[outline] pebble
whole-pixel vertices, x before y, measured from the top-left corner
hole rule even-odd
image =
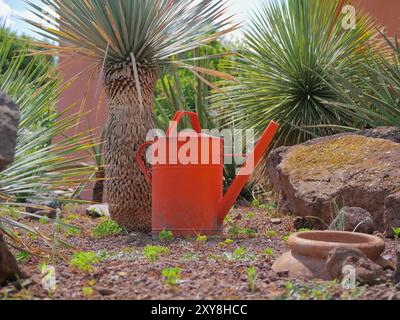
[[[115,291],[111,289],[104,287],[100,287],[96,286],[95,289],[97,292],[103,296],[109,296],[115,294]]]
[[[282,223],[282,220],[279,218],[272,218],[270,221],[271,223],[277,225]]]

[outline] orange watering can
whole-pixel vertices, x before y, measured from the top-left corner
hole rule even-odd
[[[158,233],[164,230],[172,231],[177,236],[218,235],[222,233],[224,219],[233,205],[249,178],[254,168],[259,161],[270,144],[279,126],[276,122],[271,122],[224,196],[223,191],[224,145],[223,139],[202,133],[197,113],[181,111],[176,113],[165,137],[160,137],[154,141],[145,143],[139,147],[136,158],[142,170],[148,181],[152,186],[152,233]],[[195,132],[177,133],[177,125],[185,115],[190,117],[193,128]],[[152,174],[143,161],[144,150],[151,145]]]

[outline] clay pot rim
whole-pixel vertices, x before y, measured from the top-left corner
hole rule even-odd
[[[313,257],[326,259],[331,250],[338,247],[346,247],[355,248],[366,254],[370,259],[375,260],[379,257],[384,250],[385,244],[381,238],[372,235],[361,233],[341,231],[310,231],[308,232],[300,232],[293,234],[289,237],[288,244],[293,253],[296,253]],[[342,242],[338,241],[336,242],[327,240],[325,241],[320,239],[328,234],[334,237],[341,237],[345,236],[360,240],[360,242]],[[306,239],[315,235],[316,239]]]

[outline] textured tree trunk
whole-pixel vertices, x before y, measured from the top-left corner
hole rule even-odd
[[[149,131],[154,128],[152,106],[156,80],[155,72],[140,68],[139,75],[142,98],[142,105],[135,84],[135,80],[132,64],[122,63],[105,69],[105,86],[109,100],[109,117],[107,125],[104,154],[106,179],[105,183],[111,216],[117,223],[128,231],[150,232],[151,228],[151,188],[142,173],[135,159],[138,146],[144,142]]]
[[[104,187],[104,183],[105,173],[103,168],[101,168],[97,171],[95,176],[96,180],[93,190],[92,196],[92,200],[93,202],[102,203],[103,201]]]

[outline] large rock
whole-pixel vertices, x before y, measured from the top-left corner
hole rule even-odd
[[[0,171],[1,171],[14,160],[14,155],[16,143],[16,138],[19,120],[19,113],[17,105],[12,102],[7,96],[0,91]]]
[[[374,222],[371,214],[366,210],[361,208],[355,207],[343,207],[329,227],[328,229],[333,230],[356,232],[372,234],[374,230]]]
[[[24,277],[24,274],[22,274],[17,265],[17,263],[13,255],[12,255],[3,239],[1,232],[0,233],[0,286],[4,284],[9,281],[13,281]]]
[[[343,272],[345,267],[348,266],[354,268],[355,275],[357,283],[361,285],[375,285],[386,281],[386,280],[383,268],[371,260],[361,251],[353,248],[339,247],[331,251],[326,262],[326,271],[333,277],[331,278],[342,280],[344,275]]]
[[[395,284],[400,283],[400,244],[396,249],[396,263],[394,275],[393,278]]]
[[[384,206],[384,216],[385,234],[388,236],[392,236],[394,235],[393,228],[400,228],[400,192],[398,192],[387,196],[385,199]]]
[[[317,228],[327,227],[338,213],[332,211],[334,201],[340,207],[346,206],[363,208],[373,215],[375,230],[384,231],[384,201],[387,196],[400,190],[400,144],[396,142],[398,129],[384,128],[380,130],[364,131],[358,134],[343,134],[312,140],[296,146],[278,148],[271,153],[268,159],[268,174],[273,185],[279,196],[279,210],[284,213],[289,212],[302,217],[315,217],[312,221]],[[387,140],[367,137],[372,135],[378,136],[381,131],[381,136],[391,138]],[[326,222],[320,224],[321,219]]]
[[[17,133],[19,121],[19,113],[17,105],[12,102],[9,98],[0,91],[0,172],[14,160],[14,156],[15,150]],[[6,243],[4,242],[2,234],[0,230],[0,286],[8,281],[12,281],[22,277],[23,275],[18,268],[16,260],[7,247]]]

